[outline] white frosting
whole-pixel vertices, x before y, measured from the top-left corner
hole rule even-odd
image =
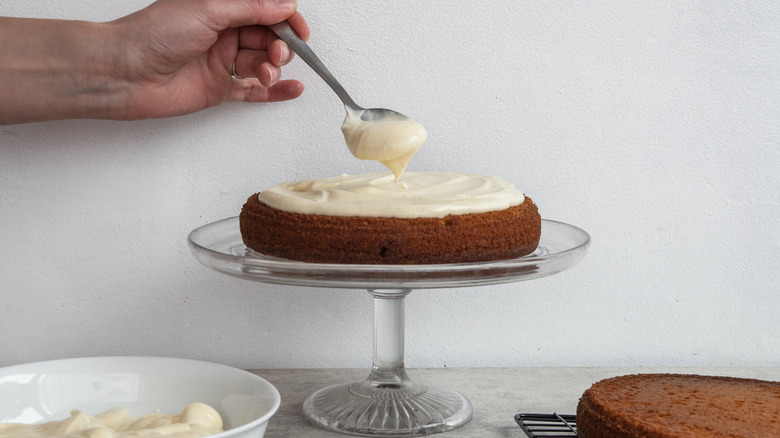
[[[427,139],[427,132],[423,126],[417,122],[404,116],[390,116],[370,121],[362,121],[359,114],[347,109],[347,115],[341,128],[347,145],[353,155],[358,159],[379,161],[393,172],[397,181],[400,179],[413,155],[417,152]]]
[[[396,181],[392,175],[385,173],[349,175],[284,183],[261,192],[258,196],[260,201],[276,209],[295,213],[341,216],[395,217],[404,218],[435,217],[439,218],[452,214],[482,213],[504,209],[524,203],[525,196],[512,185],[498,177],[456,173],[430,172],[407,172],[402,181]]]
[[[26,424],[0,424],[0,438],[43,438],[47,437],[88,438],[141,438],[145,437],[198,438],[209,436],[222,432],[223,422],[218,412],[210,406],[202,403],[192,403],[185,407],[181,414],[173,415],[156,412],[144,415],[137,419],[133,418],[125,408],[116,408],[95,416],[90,416],[79,410],[72,411],[71,416],[62,420],[30,425]]]

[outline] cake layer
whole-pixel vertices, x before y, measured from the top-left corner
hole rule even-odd
[[[247,246],[261,253],[283,258],[308,262],[360,264],[420,264],[472,262],[516,258],[533,252],[537,246],[541,235],[541,220],[535,204],[527,198],[522,204],[502,210],[484,213],[447,216],[443,218],[402,218],[314,215],[282,211],[261,203],[256,195],[252,195],[244,206],[240,216],[240,227],[243,240]]]
[[[780,382],[774,382],[726,377],[671,374],[640,374],[611,378],[596,383],[584,393],[577,407],[577,427],[580,438],[623,438],[644,437],[648,438],[751,437],[780,436]]]

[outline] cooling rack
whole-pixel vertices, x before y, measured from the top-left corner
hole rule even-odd
[[[551,414],[520,413],[515,416],[515,420],[529,438],[570,438],[578,436],[576,428],[576,416],[555,413]]]

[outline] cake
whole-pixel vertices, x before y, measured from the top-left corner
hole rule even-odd
[[[689,438],[706,437],[780,437],[780,382],[774,382],[739,378],[674,374],[636,374],[616,377],[600,381],[584,392],[577,407],[576,423],[579,438],[620,438],[637,437],[658,438],[685,437]]]
[[[399,182],[389,173],[349,175],[284,183],[250,196],[243,207],[239,218],[241,235],[246,246],[265,255],[307,262],[357,264],[431,264],[473,262],[516,258],[535,251],[541,235],[541,219],[535,204],[511,184],[497,177],[445,172],[406,172]]]

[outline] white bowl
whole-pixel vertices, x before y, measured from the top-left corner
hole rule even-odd
[[[37,423],[67,418],[74,408],[94,416],[116,407],[124,407],[135,417],[157,411],[173,414],[180,413],[187,404],[197,402],[209,404],[217,410],[223,418],[225,431],[212,438],[255,438],[263,436],[269,421],[279,407],[281,400],[278,390],[267,381],[249,372],[219,364],[184,359],[153,357],[94,357],[47,361],[0,368],[0,423]]]

